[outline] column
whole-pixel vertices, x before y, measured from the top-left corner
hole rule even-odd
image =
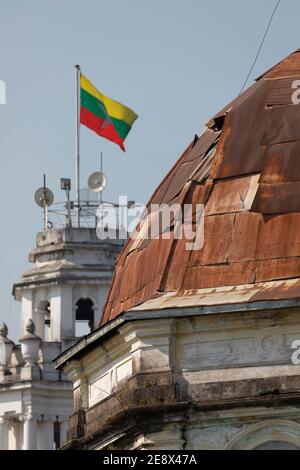
[[[67,437],[67,433],[69,428],[69,420],[67,419],[68,420],[61,421],[60,426],[60,447],[61,447],[68,441]]]
[[[56,287],[51,290],[50,309],[50,322],[51,320],[50,329],[50,341],[55,341],[60,342],[63,337],[74,337],[74,323],[72,307],[72,286],[62,286],[60,287]]]
[[[8,450],[8,425],[4,417],[0,417],[0,450]]]
[[[35,312],[34,321],[36,328],[36,329],[35,333],[43,340],[45,340],[44,335],[45,315],[46,311],[47,310],[43,309],[36,308],[34,312]]]
[[[25,417],[23,425],[24,426],[23,437],[23,450],[36,450],[37,444],[37,422],[35,418],[31,415],[30,415],[26,417]]]
[[[13,422],[13,432],[15,443],[15,449],[18,450],[22,450],[22,424],[20,421],[19,417],[17,417]]]
[[[148,373],[151,379],[152,370],[163,372],[170,372],[174,358],[173,329],[174,319],[158,319],[154,322],[147,322],[143,321],[129,322],[125,325],[121,327],[119,332],[126,343],[131,346],[132,366],[132,374],[143,372]]]
[[[9,450],[17,450],[17,435],[16,424],[17,424],[14,419],[10,419],[9,423],[8,424],[8,442]]]
[[[32,318],[33,314],[32,295],[32,291],[28,290],[29,291],[23,291],[22,295],[21,316],[21,336],[25,335],[26,333],[26,326],[28,322],[29,319]]]
[[[53,422],[54,421],[49,418],[39,422],[40,430],[41,434],[38,443],[38,450],[53,450],[54,448],[54,427]]]

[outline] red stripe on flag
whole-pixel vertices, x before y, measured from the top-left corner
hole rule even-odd
[[[103,124],[106,122],[104,120],[96,116],[88,110],[81,106],[80,111],[80,123],[86,126],[93,131],[99,135],[119,145],[122,150],[125,151],[124,143],[117,133],[112,123],[107,124]]]

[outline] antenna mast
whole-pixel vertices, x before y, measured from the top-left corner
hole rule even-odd
[[[35,196],[35,201],[38,206],[42,208],[43,208],[44,215],[43,220],[44,218],[44,230],[47,230],[49,221],[48,218],[48,207],[52,205],[54,200],[54,197],[52,192],[46,185],[46,174],[44,174],[43,177],[43,187],[40,188],[36,191]]]
[[[100,171],[103,176],[103,152],[101,149],[100,158]],[[103,198],[103,191],[100,191],[100,204],[102,204]]]
[[[46,174],[44,174],[43,177],[43,186],[44,190],[43,197],[44,218],[44,230],[47,230],[48,226],[48,207],[46,193]]]

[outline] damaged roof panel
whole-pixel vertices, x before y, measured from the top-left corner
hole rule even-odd
[[[194,145],[191,149],[187,154],[184,160],[186,162],[192,161],[197,159],[199,164],[199,158],[206,154],[206,153],[215,142],[218,138],[219,134],[213,131],[214,130],[207,129],[200,137],[196,138]]]
[[[257,85],[256,93],[251,96],[251,106],[249,106],[249,101],[247,100],[231,110],[227,114],[223,128],[221,133],[220,140],[216,153],[215,162],[212,171],[211,177],[214,179],[221,179],[230,177],[239,176],[260,172],[262,165],[262,155],[261,144],[265,128],[267,116],[265,112],[265,99],[271,89],[271,84],[267,81]]]
[[[205,209],[205,215],[222,214],[239,212],[243,212],[251,207],[257,188],[257,182],[260,175],[253,175],[244,177],[217,181],[214,186],[210,197]],[[254,190],[254,195],[252,190],[252,189]]]

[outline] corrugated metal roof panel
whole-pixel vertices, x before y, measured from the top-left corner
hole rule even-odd
[[[281,258],[287,258],[300,256],[300,213],[287,214],[272,216],[265,216],[262,214],[245,212],[236,215],[236,218],[232,234],[232,239],[230,257],[230,262],[235,262]]]
[[[220,215],[216,215],[208,217],[205,217],[204,224],[204,247],[200,250],[192,251],[190,260],[189,267],[204,265],[208,265],[223,264],[228,262],[230,255],[230,249],[235,216],[234,214],[224,214]]]
[[[263,146],[268,145],[299,141],[300,135],[300,105],[288,105],[286,106],[269,108],[265,110],[266,118],[266,124],[261,143]]]
[[[264,156],[265,163],[259,181],[261,183],[271,183],[273,184],[287,182],[300,182],[300,141],[297,142],[289,142],[282,144],[271,145],[267,147]],[[298,139],[300,140],[300,134]]]
[[[205,214],[208,215],[242,212],[250,208],[249,201],[253,201],[254,196],[247,198],[252,187],[251,183],[258,180],[259,174],[254,176],[249,176],[238,178],[216,181],[213,188],[211,195],[205,209]]]
[[[215,265],[195,266],[197,267],[192,266],[187,269],[185,278],[184,278],[182,286],[183,289],[188,289],[207,288],[211,286],[220,287],[224,286],[237,285],[254,282],[255,276],[255,263],[251,262],[240,262],[238,263],[231,263]]]
[[[260,184],[251,209],[252,211],[266,214],[291,213],[300,211],[300,182],[285,182],[287,183],[265,184]]]
[[[300,257],[293,258],[286,258],[272,259],[261,261],[256,263],[256,269],[255,278],[257,282],[266,281],[270,279],[275,280],[282,279],[289,279],[296,278],[300,276]]]
[[[274,80],[274,84],[272,90],[267,98],[266,102],[266,106],[292,105],[292,95],[295,90],[292,86],[294,81],[300,79],[300,75],[298,70],[299,75],[292,77]]]
[[[272,300],[281,300],[295,298],[300,298],[300,278],[284,281],[274,281],[262,283],[229,286],[206,289],[196,289],[177,292],[169,292],[155,299],[151,300],[131,309],[131,311],[137,311],[160,310],[165,309],[221,305],[225,305]]]

